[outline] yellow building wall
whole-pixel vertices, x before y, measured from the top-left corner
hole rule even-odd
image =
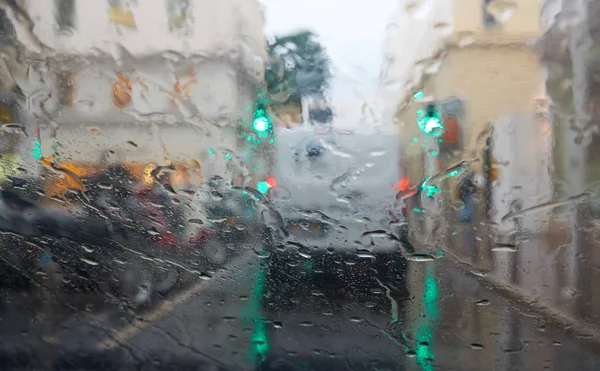
[[[485,28],[483,22],[483,0],[452,0],[453,17],[454,25],[454,33],[458,34],[467,32],[477,34],[494,32],[493,33],[508,35],[539,35],[541,31],[541,23],[540,18],[542,6],[542,0],[496,0],[488,6],[490,8],[501,9],[507,18],[496,28]]]
[[[463,129],[465,149],[471,150],[475,149],[477,136],[489,123],[502,116],[514,113],[531,112],[534,108],[535,100],[542,95],[545,78],[545,73],[536,56],[525,47],[502,46],[460,49],[450,51],[444,62],[442,70],[429,82],[432,95],[440,100],[447,97],[456,96],[463,100],[466,106],[466,120],[461,125]]]
[[[417,181],[425,176],[424,159],[431,140],[421,133],[416,123],[417,113],[429,99],[438,102],[453,97],[460,98],[464,102],[465,114],[460,120],[463,152],[457,155],[463,158],[474,158],[485,143],[477,143],[478,136],[500,117],[517,113],[532,112],[535,108],[536,99],[543,97],[545,89],[545,70],[539,62],[539,58],[532,50],[528,43],[536,40],[542,32],[540,17],[543,0],[497,0],[487,7],[505,10],[506,19],[492,27],[484,27],[483,0],[450,0],[452,5],[453,33],[444,40],[443,60],[437,73],[423,77],[420,85],[425,97],[421,102],[415,98],[398,106],[397,116],[402,134],[405,167],[412,181]],[[466,33],[470,36],[470,43],[459,42]],[[453,160],[442,159],[447,164]],[[491,12],[497,15],[503,11]]]
[[[460,122],[463,147],[462,157],[466,159],[475,157],[485,143],[478,143],[478,138],[497,118],[515,113],[533,112],[536,100],[543,96],[544,90],[545,72],[540,64],[536,55],[523,45],[508,45],[480,46],[476,45],[471,47],[449,49],[439,72],[425,79],[423,90],[426,97],[438,101],[457,96],[463,101],[465,108],[465,116]],[[435,139],[426,137],[419,129],[416,120],[418,110],[422,109],[424,103],[414,100],[399,112],[405,160],[409,177],[416,181],[424,176],[423,157],[426,151],[426,142]]]

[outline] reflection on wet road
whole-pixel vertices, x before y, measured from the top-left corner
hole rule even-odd
[[[62,316],[54,328],[54,336],[48,336],[49,313],[68,312],[65,307],[18,313],[20,309],[36,300],[33,294],[28,297],[5,292],[0,330],[4,334],[1,355],[12,366],[27,358],[27,364],[61,365],[66,368],[88,367],[121,368],[125,365],[145,363],[149,368],[205,366],[217,369],[263,369],[267,370],[310,369],[392,369],[423,370],[444,369],[467,370],[495,369],[499,370],[534,369],[563,370],[567,368],[594,369],[600,366],[599,350],[583,336],[571,336],[548,319],[514,306],[509,300],[497,295],[474,277],[467,275],[446,259],[410,263],[409,279],[412,298],[396,305],[382,293],[373,295],[372,301],[357,302],[341,297],[334,297],[309,288],[298,295],[288,307],[274,309],[263,300],[265,258],[248,250],[207,281],[201,281],[165,299],[156,299],[151,308],[135,313],[119,308],[97,308]]]

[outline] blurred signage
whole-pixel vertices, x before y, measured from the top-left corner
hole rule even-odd
[[[113,95],[113,103],[117,108],[122,109],[126,107],[131,103],[132,97],[132,90],[133,86],[131,82],[125,75],[121,73],[117,73],[117,81],[113,85],[112,91]]]
[[[451,115],[444,118],[443,123],[444,123],[445,131],[442,137],[444,144],[457,144],[459,141],[460,135],[460,130],[457,118]]]
[[[448,149],[457,150],[461,140],[460,121],[464,118],[465,112],[465,106],[463,101],[457,97],[450,97],[440,102],[440,105],[445,131],[442,137],[443,143]]]

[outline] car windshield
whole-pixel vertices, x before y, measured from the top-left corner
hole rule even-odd
[[[0,370],[313,370],[600,370],[600,213],[600,87],[600,0],[0,0]]]

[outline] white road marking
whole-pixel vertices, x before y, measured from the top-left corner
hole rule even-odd
[[[156,308],[148,313],[143,315],[143,320],[135,320],[130,324],[113,332],[111,338],[99,342],[95,347],[100,350],[109,350],[117,348],[126,342],[145,330],[152,325],[152,323],[164,317],[175,310],[179,306],[187,302],[195,295],[209,288],[211,284],[245,263],[247,263],[254,254],[252,251],[246,251],[224,268],[218,272],[209,280],[200,282],[174,297],[164,301]]]

